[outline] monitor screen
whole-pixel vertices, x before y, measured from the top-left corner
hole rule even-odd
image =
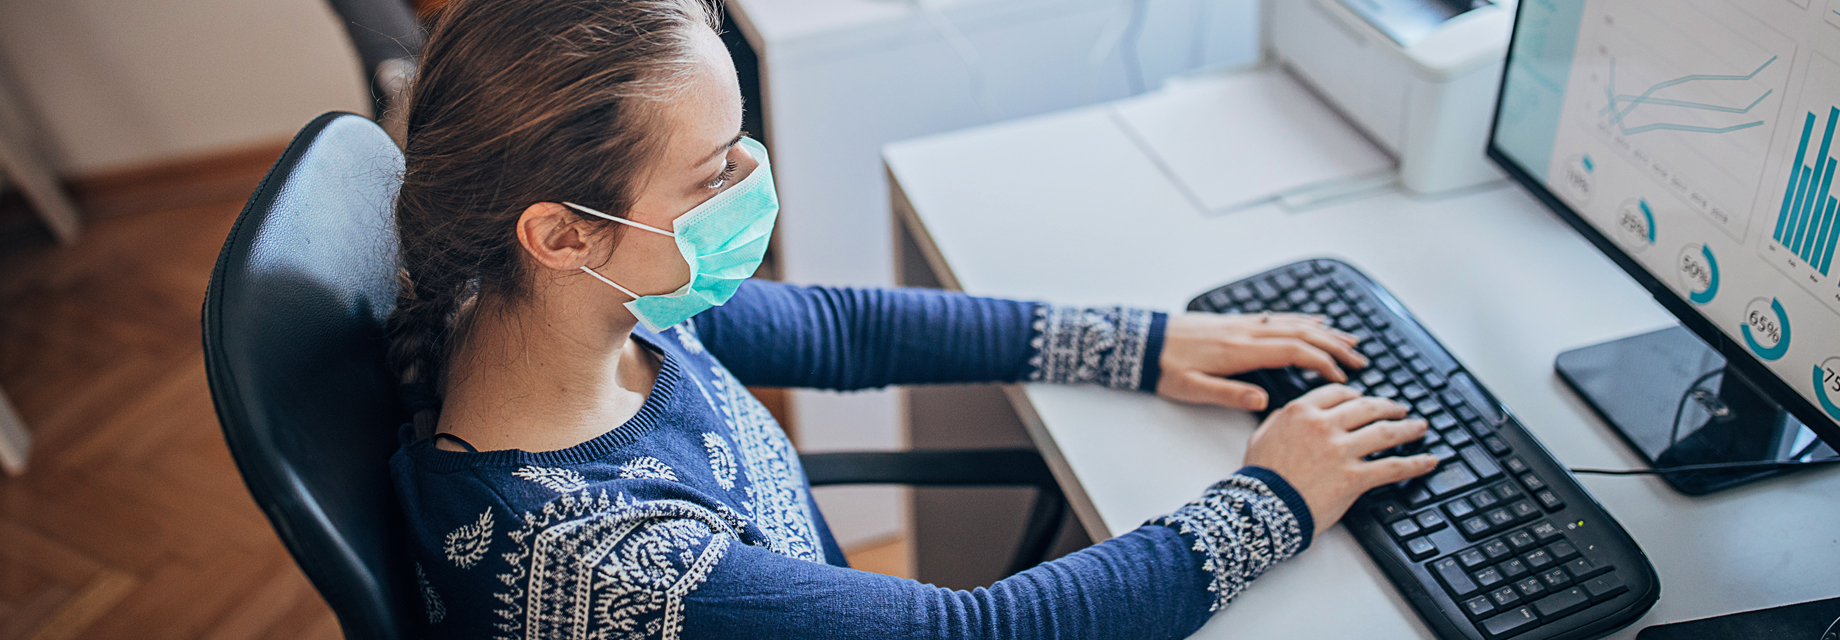
[[[1835,184],[1840,147],[1840,0],[1521,0],[1488,154],[1645,286],[1684,323],[1776,401],[1832,443],[1840,433],[1840,185]]]

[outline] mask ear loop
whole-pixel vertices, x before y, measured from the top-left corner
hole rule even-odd
[[[571,202],[562,202],[563,205],[584,213],[606,219],[611,221],[628,225],[670,237],[676,238],[674,233],[633,221],[620,218]],[[593,270],[581,265],[579,269],[591,276],[629,296],[632,300],[638,300],[641,296]]]
[[[632,226],[666,236],[675,238],[676,236],[673,232],[664,230],[637,222],[617,217],[577,204],[569,202],[562,202],[563,205],[584,213],[599,217],[615,222]]]

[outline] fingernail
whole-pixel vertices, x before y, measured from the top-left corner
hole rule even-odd
[[[1248,393],[1248,404],[1255,410],[1261,410],[1265,409],[1268,402],[1268,397],[1262,392],[1254,391]]]

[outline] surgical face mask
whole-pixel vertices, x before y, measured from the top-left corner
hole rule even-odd
[[[763,259],[779,208],[765,148],[752,138],[743,138],[739,144],[759,165],[743,180],[673,220],[673,232],[619,218],[570,202],[561,203],[581,212],[673,238],[691,273],[690,281],[672,293],[660,295],[640,295],[583,265],[580,269],[633,299],[623,304],[650,330],[659,331],[682,322],[707,309],[724,304],[733,296],[741,283],[752,275]]]

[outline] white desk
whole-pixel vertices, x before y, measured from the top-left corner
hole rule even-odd
[[[894,145],[884,154],[896,188],[896,208],[943,282],[966,292],[1080,304],[1120,303],[1175,310],[1218,284],[1301,258],[1334,255],[1355,264],[1387,287],[1568,466],[1632,467],[1640,461],[1551,372],[1559,351],[1667,326],[1673,320],[1622,272],[1530,197],[1509,186],[1429,201],[1390,193],[1295,215],[1270,205],[1220,217],[1203,217],[1100,106]],[[1699,499],[1677,495],[1654,478],[1584,476],[1583,483],[1638,540],[1660,573],[1661,599],[1645,618],[1613,636],[1630,639],[1643,626],[1840,595],[1840,472],[1813,471]],[[1144,394],[1037,385],[1012,389],[1010,398],[1063,484],[1083,525],[1097,541],[1127,531],[1194,498],[1207,485],[1239,467],[1254,420],[1244,412],[1173,405]],[[1270,571],[1197,634],[1197,638],[1429,638],[1431,633],[1340,526],[1318,539],[1310,550]]]

